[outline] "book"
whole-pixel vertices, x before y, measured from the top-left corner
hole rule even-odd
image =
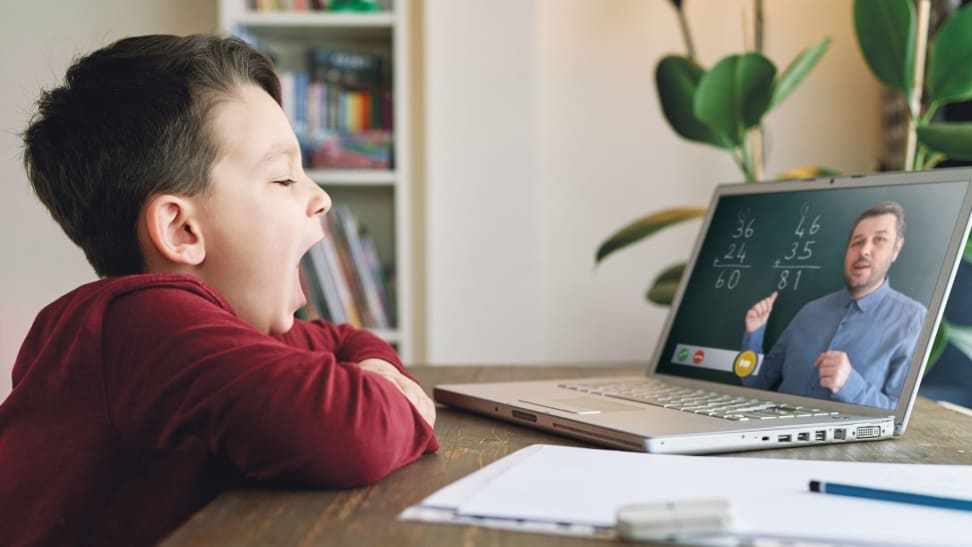
[[[322,11],[331,10],[333,0],[247,0],[247,9],[251,11],[264,12],[268,12],[291,11],[295,12]]]
[[[306,54],[307,74],[288,76],[294,80],[284,85],[293,87],[293,100],[302,104],[293,109],[293,125],[302,143],[310,168],[345,168],[390,169],[393,161],[391,67],[390,61],[382,55],[341,48],[320,46],[309,48]],[[291,108],[285,107],[289,115]]]
[[[330,321],[337,324],[349,322],[335,281],[326,257],[325,242],[321,241],[314,245],[305,256],[307,268],[310,272],[312,291],[313,295],[308,294],[309,300],[312,295],[317,306],[321,311],[321,315]]]
[[[373,238],[363,228],[360,237],[364,256],[367,267],[376,282],[376,289],[378,294],[378,298],[384,311],[385,316],[388,318],[390,328],[394,328],[398,323],[396,319],[397,313],[392,296],[392,292],[389,286],[388,279],[379,257]]]
[[[343,273],[349,289],[351,303],[358,315],[360,322],[359,326],[373,328],[377,326],[377,322],[368,305],[361,277],[355,265],[348,237],[343,225],[337,215],[333,213],[325,216],[330,232],[338,259],[340,271]]]
[[[307,51],[307,63],[310,81],[326,83],[330,91],[327,98],[327,102],[329,128],[339,131],[354,131],[373,128],[390,128],[390,119],[375,115],[375,111],[384,114],[384,97],[390,97],[391,83],[390,65],[387,59],[379,55],[329,47],[314,47]]]
[[[320,318],[331,320],[327,315],[326,310],[322,309],[323,296],[316,278],[316,273],[307,260],[307,255],[305,254],[300,263],[298,271],[301,289],[307,300],[304,306],[295,314],[298,318],[309,321]]]
[[[378,287],[379,280],[375,279],[374,273],[367,261],[361,239],[359,226],[357,220],[348,207],[340,205],[335,207],[332,213],[336,216],[342,227],[346,238],[354,271],[360,283],[360,287],[364,297],[364,304],[368,311],[368,315],[372,322],[369,326],[382,329],[390,328],[391,324],[381,299]]]
[[[308,106],[309,88],[310,82],[308,73],[304,72],[293,72],[293,87],[291,97],[294,103],[292,114],[293,118],[291,121],[292,127],[299,142],[304,143],[308,140]]]
[[[327,265],[328,274],[333,281],[337,298],[344,315],[345,322],[359,328],[365,325],[357,303],[353,295],[351,282],[349,278],[349,273],[343,265],[336,243],[332,223],[327,220],[330,215],[326,215],[324,223],[325,236],[320,245]]]
[[[389,169],[394,166],[393,134],[390,130],[373,130],[343,134],[331,132],[325,132],[316,136],[314,146],[310,153],[309,162],[310,167],[315,169],[328,168]]]

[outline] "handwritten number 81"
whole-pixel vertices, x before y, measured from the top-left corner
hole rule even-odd
[[[787,289],[789,284],[790,270],[781,270],[780,280],[776,288],[781,291]],[[802,275],[802,270],[797,270],[795,274],[791,288],[795,291],[798,290],[798,286]]]

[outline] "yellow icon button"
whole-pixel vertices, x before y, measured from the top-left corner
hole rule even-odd
[[[745,377],[750,375],[755,369],[757,362],[757,354],[749,349],[738,354],[734,362],[734,372],[739,377]]]

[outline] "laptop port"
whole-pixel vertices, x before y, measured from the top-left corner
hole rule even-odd
[[[799,441],[809,441],[810,439],[810,433],[808,432],[802,432],[798,434],[797,439]]]
[[[780,442],[791,442],[792,438],[791,435],[787,434],[785,435],[779,435],[777,439],[779,443]]]
[[[537,422],[537,416],[533,414],[517,410],[512,410],[512,417],[531,422]]]
[[[836,428],[838,429],[834,429],[834,439],[837,440],[845,440],[846,438],[846,430],[843,428]]]
[[[824,430],[819,430],[815,432],[815,440],[818,441],[825,441],[826,439],[826,431]]]

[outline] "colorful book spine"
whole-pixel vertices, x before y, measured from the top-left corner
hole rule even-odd
[[[326,256],[325,243],[322,241],[312,247],[305,256],[309,263],[309,269],[315,274],[313,278],[317,285],[315,296],[318,308],[322,310],[324,316],[333,323],[347,323],[348,319],[340,295],[338,288]]]
[[[357,220],[346,206],[339,205],[332,211],[341,225],[348,244],[353,270],[360,284],[364,302],[372,322],[370,326],[382,329],[390,328],[391,324],[381,300],[377,284],[372,271],[368,264],[360,237],[360,230]]]
[[[331,223],[324,221],[325,236],[322,241],[329,273],[335,284],[338,299],[345,316],[346,322],[356,327],[364,327],[364,322],[354,298],[347,272],[342,264],[335,240]]]
[[[374,280],[380,304],[389,323],[389,327],[393,328],[397,325],[396,312],[387,281],[373,238],[366,232],[362,230],[360,234],[362,247],[367,269]]]
[[[294,314],[299,318],[303,320],[310,321],[320,318],[331,320],[320,310],[323,303],[323,298],[316,280],[316,275],[306,261],[306,256],[302,260],[298,270],[301,289],[307,299],[306,304]]]
[[[334,245],[339,259],[340,266],[350,290],[351,302],[359,316],[361,322],[359,326],[376,327],[377,323],[368,305],[360,275],[356,268],[351,253],[350,242],[336,214],[327,214],[324,219],[329,223],[330,232],[333,236]]]

